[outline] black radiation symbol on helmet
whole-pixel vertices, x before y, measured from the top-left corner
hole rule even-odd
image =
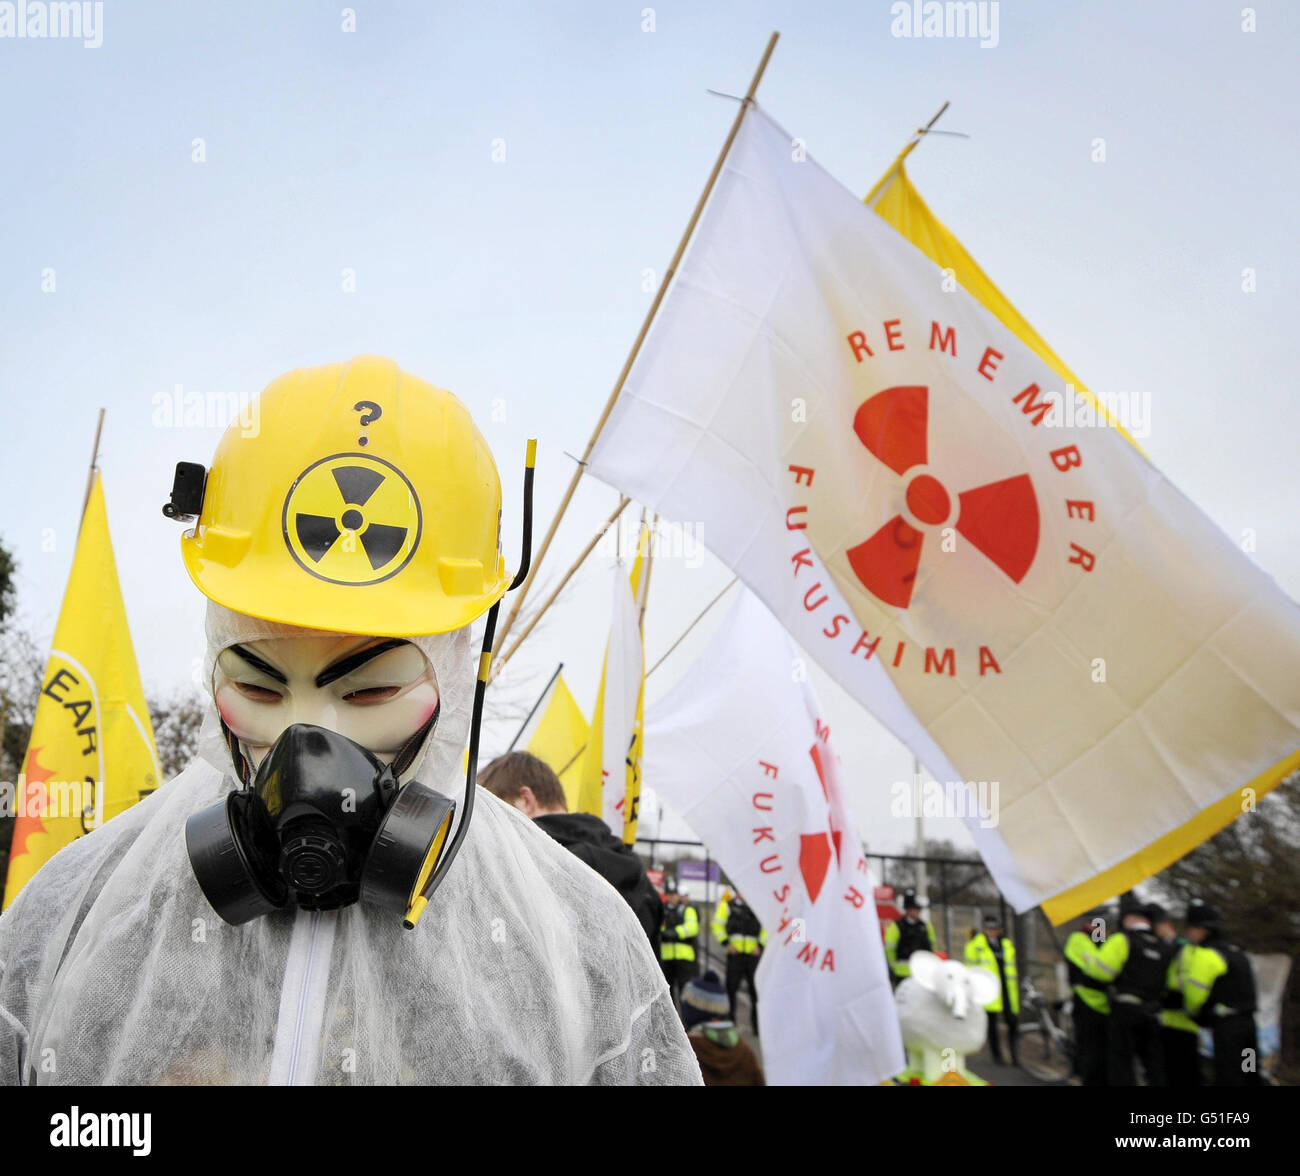
[[[421,509],[412,485],[402,472],[384,460],[362,454],[338,454],[313,463],[296,478],[285,499],[282,522],[285,541],[295,560],[309,573],[334,584],[367,585],[386,580],[407,565],[419,544],[422,526]]]

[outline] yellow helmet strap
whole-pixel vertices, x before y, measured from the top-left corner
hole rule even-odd
[[[402,923],[407,930],[414,929],[427,906],[430,898],[447,873],[463,842],[473,811],[476,786],[481,722],[500,602],[496,601],[488,612],[480,654],[471,723],[463,814],[454,837],[432,872],[427,884],[414,897]],[[520,566],[510,586],[511,591],[522,584],[527,577],[531,563],[533,496],[536,442],[530,439],[527,448],[524,482],[524,502],[522,524],[522,549]]]

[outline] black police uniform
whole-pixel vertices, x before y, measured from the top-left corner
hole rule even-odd
[[[1129,941],[1128,959],[1110,988],[1110,1022],[1107,1042],[1108,1080],[1110,1086],[1136,1086],[1134,1059],[1140,1059],[1147,1086],[1165,1086],[1164,1060],[1159,1018],[1170,960],[1169,948],[1149,929],[1133,929],[1120,932]]]
[[[754,1034],[758,1033],[757,1005],[758,1001],[755,980],[756,972],[761,952],[748,954],[738,952],[728,953],[726,963],[726,987],[731,1019],[735,1020],[736,997],[742,985],[747,985],[751,1004],[751,1023]],[[725,926],[725,932],[729,941],[736,937],[745,937],[757,940],[762,930],[761,922],[751,908],[736,896],[729,903],[728,917]]]
[[[927,951],[931,950],[928,924],[922,919],[910,919],[904,916],[897,919],[895,923],[899,930],[899,938],[897,948],[897,960],[907,960],[913,952],[923,950]]]
[[[1218,933],[1212,933],[1200,946],[1217,951],[1227,964],[1227,971],[1215,980],[1197,1020],[1211,1028],[1213,1035],[1215,1086],[1250,1086],[1263,1084],[1258,1069],[1258,1044],[1254,1015],[1257,1005],[1257,994],[1253,970],[1245,953]],[[1254,1064],[1249,1071],[1242,1066],[1246,1050]]]

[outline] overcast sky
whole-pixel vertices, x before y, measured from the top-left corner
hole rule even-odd
[[[497,454],[506,488],[506,552],[517,552],[519,468],[526,436],[539,436],[538,515],[549,519],[608,393],[735,112],[707,88],[742,93],[772,28],[783,33],[759,100],[837,178],[865,194],[917,126],[951,99],[942,127],[972,136],[927,140],[908,164],[921,193],[1024,314],[1094,391],[1141,396],[1152,408],[1147,454],[1232,536],[1254,531],[1257,563],[1300,597],[1295,440],[1297,93],[1300,5],[1256,4],[1257,32],[1243,32],[1241,3],[1000,3],[995,47],[973,38],[895,38],[889,2],[676,2],[638,3],[358,3],[348,32],[341,3],[103,3],[100,45],[0,37],[0,392],[10,420],[0,476],[0,535],[19,558],[19,612],[40,643],[49,643],[68,573],[97,407],[108,408],[100,458],[125,601],[147,692],[185,686],[202,648],[202,602],[179,562],[179,529],[160,514],[177,460],[209,461],[221,430],[158,425],[158,401],[176,388],[218,400],[250,396],[284,370],[376,352],[457,393],[471,408]],[[595,557],[508,672],[503,695],[518,700],[539,689],[558,661],[589,711],[608,622],[612,559]],[[887,786],[910,772],[910,755],[815,669],[865,837],[874,849],[900,848],[912,827],[888,818]],[[654,662],[731,575],[714,559],[658,561],[646,621],[647,656]],[[584,483],[547,566],[557,576],[616,503],[614,491]],[[649,682],[651,701],[685,670],[711,627],[705,622]],[[487,733],[491,752],[513,733],[502,721]]]

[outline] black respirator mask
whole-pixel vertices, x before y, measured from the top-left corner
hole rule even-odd
[[[401,784],[394,769],[351,740],[328,729],[306,724],[289,725],[262,759],[255,776],[219,802],[188,817],[185,830],[187,853],[201,890],[221,919],[236,925],[287,907],[328,911],[360,901],[401,915],[404,928],[413,930],[460,849],[473,812],[481,721],[500,600],[488,610],[479,661],[470,732],[464,804],[456,834],[448,841],[456,806],[452,799],[417,781]],[[530,565],[535,442],[530,440],[524,478],[523,554],[510,590],[524,583]],[[187,517],[173,509],[168,517]],[[241,754],[231,745],[238,764]]]
[[[233,791],[222,801],[190,816],[186,823],[187,852],[200,887],[215,911],[228,923],[239,924],[288,906],[324,911],[363,901],[408,917],[424,890],[444,848],[455,810],[455,801],[416,781],[400,785],[391,767],[348,738],[320,727],[297,723],[287,728],[264,757],[250,786]]]

